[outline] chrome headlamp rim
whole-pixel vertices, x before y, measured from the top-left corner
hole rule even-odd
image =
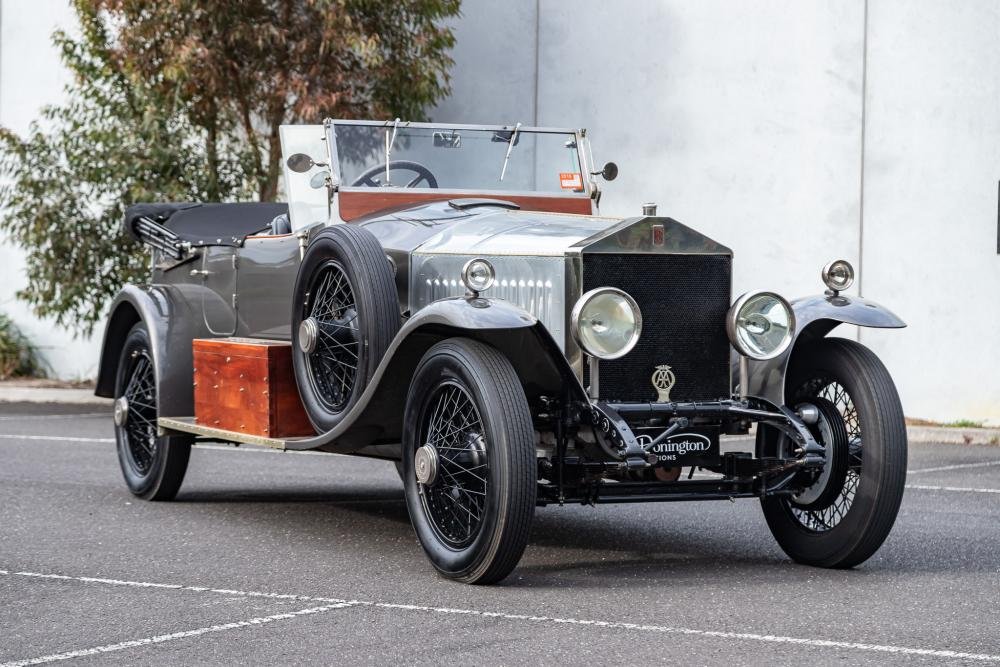
[[[642,334],[642,315],[638,304],[633,297],[623,290],[612,287],[599,287],[590,290],[579,297],[571,311],[570,320],[570,328],[573,339],[585,354],[603,360],[614,360],[624,356],[634,349]],[[620,351],[611,355],[595,353],[588,348],[583,340],[579,327],[579,319],[583,309],[592,298],[606,293],[610,293],[622,297],[629,306],[634,315],[636,328],[635,333],[630,342]]]
[[[789,301],[776,292],[765,290],[756,290],[747,292],[740,296],[729,309],[726,316],[726,330],[731,344],[740,355],[759,361],[774,359],[784,353],[790,346],[794,338],[796,327],[795,313]],[[788,330],[781,344],[768,354],[762,355],[750,352],[742,344],[737,334],[737,324],[738,316],[743,307],[752,299],[761,296],[770,296],[778,300],[783,305],[787,312],[789,321]]]
[[[826,264],[821,271],[821,277],[825,285],[831,290],[838,292],[849,289],[853,285],[856,275],[853,265],[848,261],[844,259],[836,259]],[[843,285],[839,285],[832,279],[831,274],[833,268],[838,265],[842,265],[846,267],[847,275],[847,280]]]
[[[496,281],[496,272],[491,262],[484,258],[480,257],[475,257],[468,260],[463,266],[461,275],[462,283],[469,291],[477,293],[485,291],[493,287]],[[486,285],[478,288],[473,286],[469,276],[471,268],[476,263],[484,263],[489,269],[490,278]]]

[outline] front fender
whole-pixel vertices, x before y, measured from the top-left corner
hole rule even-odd
[[[149,337],[156,378],[158,414],[169,416],[193,414],[193,369],[191,341],[202,333],[196,326],[202,322],[201,313],[193,310],[185,299],[173,298],[170,287],[162,286],[141,287],[127,284],[118,294],[112,304],[101,350],[101,357],[95,391],[97,396],[114,397],[116,377],[122,348],[129,331],[138,322],[144,322]]]
[[[410,382],[419,361],[431,346],[445,338],[461,336],[479,340],[495,347],[509,359],[517,372],[529,398],[542,395],[556,395],[565,389],[575,398],[584,398],[586,394],[558,346],[545,327],[530,313],[507,301],[496,299],[456,297],[433,302],[413,315],[403,326],[391,344],[370,382],[349,414],[333,429],[309,439],[287,441],[286,448],[298,450],[321,448],[325,451],[348,453],[369,445],[400,442],[402,434],[402,418]]]
[[[838,325],[843,323],[872,328],[902,328],[906,326],[904,321],[886,308],[872,301],[860,297],[841,295],[814,295],[791,301],[796,320],[796,328],[794,340],[786,352],[773,359],[763,361],[749,360],[748,370],[747,395],[763,397],[779,406],[785,403],[785,380],[790,360],[800,344],[825,336]],[[738,362],[738,357],[734,357],[734,363]],[[739,377],[735,371],[733,377]]]

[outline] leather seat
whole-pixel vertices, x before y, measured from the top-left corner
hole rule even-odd
[[[292,230],[288,213],[283,213],[273,218],[270,224],[270,231],[271,235],[284,235],[291,234]]]

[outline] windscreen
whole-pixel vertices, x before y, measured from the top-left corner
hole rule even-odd
[[[400,126],[394,130],[393,126],[336,124],[336,138],[341,184],[350,187],[409,187],[480,191],[521,191],[547,193],[584,193],[584,182],[575,135],[571,133],[479,129],[420,128]],[[387,145],[389,169],[387,173]]]

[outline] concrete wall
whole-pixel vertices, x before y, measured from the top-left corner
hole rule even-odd
[[[879,353],[897,380],[907,414],[942,420],[970,418],[1000,421],[1000,258],[997,254],[997,184],[1000,174],[1000,3],[990,0],[945,3],[934,0],[774,0],[750,3],[677,0],[557,3],[546,0],[516,0],[499,7],[485,0],[465,0],[458,33],[453,97],[436,108],[435,119],[469,122],[521,122],[588,127],[597,161],[617,160],[622,176],[606,186],[602,210],[613,215],[638,214],[641,201],[658,201],[661,211],[716,237],[736,251],[735,290],[770,287],[790,296],[821,292],[818,269],[831,258],[846,257],[860,270],[857,291],[892,308],[911,324],[907,330],[886,332],[840,327],[838,334],[859,338]]]
[[[1000,257],[997,253],[998,183],[1000,179],[1000,4],[994,0],[916,3],[900,0],[871,0],[869,7],[868,79],[865,163],[863,293],[897,306],[911,326],[897,335],[865,331],[861,339],[885,358],[900,385],[908,414],[947,419],[988,417],[1000,421]]]
[[[859,292],[892,308],[912,325],[904,331],[841,330],[877,350],[897,379],[908,415],[945,420],[968,418],[1000,420],[1000,257],[997,253],[997,182],[1000,178],[1000,7],[996,0],[887,0],[641,1],[465,0],[457,29],[453,95],[432,112],[438,120],[580,126],[590,129],[596,160],[617,160],[622,176],[605,187],[604,213],[637,214],[642,201],[658,201],[660,210],[715,237],[736,250],[736,291],[767,286],[791,296],[820,292],[819,269],[830,258],[845,257],[859,267]],[[69,14],[60,1],[3,0],[0,39],[0,122],[22,130],[42,101],[57,99],[62,80],[47,34]],[[66,337],[33,320],[10,298],[12,283],[23,280],[15,252],[0,249],[0,307],[14,313],[45,345]],[[85,374],[97,360],[92,343],[52,354],[63,374]]]
[[[26,132],[31,122],[38,120],[41,107],[61,100],[68,77],[51,42],[51,36],[56,27],[73,28],[72,12],[65,0],[0,0],[0,124],[22,134]],[[22,251],[0,237],[0,311],[12,316],[29,338],[37,345],[52,368],[64,379],[79,379],[96,376],[100,330],[94,339],[78,339],[70,332],[55,327],[52,322],[40,320],[32,315],[29,308],[14,296],[27,282]]]

